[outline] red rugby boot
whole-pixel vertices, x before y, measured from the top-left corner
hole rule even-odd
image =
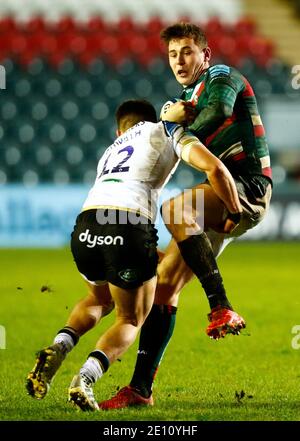
[[[245,320],[235,312],[227,308],[220,306],[216,306],[218,307],[212,309],[211,313],[208,314],[208,318],[210,323],[206,330],[207,335],[211,338],[214,339],[224,338],[229,333],[236,335],[239,335],[241,329],[245,328],[246,326]]]
[[[98,403],[100,409],[104,410],[119,409],[127,407],[140,405],[147,406],[151,406],[155,403],[151,394],[149,398],[142,397],[135,389],[130,386],[126,386],[119,390],[117,394],[112,398],[102,402]]]

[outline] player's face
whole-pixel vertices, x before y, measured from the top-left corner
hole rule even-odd
[[[210,56],[210,51],[208,47],[203,49],[195,43],[193,38],[188,38],[187,37],[170,40],[168,50],[170,66],[178,82],[184,86],[187,86],[195,82],[204,69],[208,68],[208,63]]]

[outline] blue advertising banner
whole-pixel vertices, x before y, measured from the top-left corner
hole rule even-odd
[[[10,185],[8,186],[0,187],[0,247],[59,247],[68,245],[75,221],[76,217],[79,213],[90,188],[89,186],[78,185],[56,186],[51,185],[28,187],[17,185]],[[169,239],[169,235],[159,215],[157,225],[160,236],[160,246],[167,244]],[[175,188],[165,189],[161,199],[164,200],[171,197],[180,192],[180,188]]]
[[[59,247],[67,244],[77,215],[86,196],[88,191],[88,187],[78,186],[59,187],[51,186],[47,186],[25,187],[17,185],[2,187],[0,191],[1,202],[0,209],[0,247]]]
[[[89,186],[77,185],[57,186],[49,185],[30,187],[18,185],[0,186],[0,247],[60,247],[68,245],[74,223],[89,190]],[[282,197],[274,197],[268,214],[261,224],[242,237],[243,240],[275,240],[279,239],[300,240],[300,199]],[[159,247],[165,247],[170,238],[159,214],[156,225],[159,233]],[[160,204],[165,200],[177,194],[182,190],[170,183],[164,190],[160,198]]]

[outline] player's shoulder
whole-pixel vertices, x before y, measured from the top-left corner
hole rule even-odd
[[[212,80],[222,77],[229,78],[234,78],[242,76],[242,74],[235,68],[231,66],[224,64],[215,64],[217,65],[210,66],[208,69],[208,77]]]
[[[175,132],[182,131],[183,131],[183,127],[179,124],[175,122],[165,121],[161,121],[160,123],[163,131],[168,138],[174,136]]]
[[[184,128],[179,124],[174,122],[166,121],[160,121],[153,126],[153,130],[151,132],[151,141],[156,143],[160,143],[166,147],[173,144],[174,140],[178,141],[185,132]]]
[[[220,76],[229,76],[231,72],[231,67],[225,64],[215,64],[217,65],[213,65],[208,68],[208,73],[209,77],[213,79],[214,78]]]
[[[161,143],[163,144],[172,136],[174,129],[173,127],[174,123],[170,123],[165,121],[160,121],[156,123],[152,123],[151,127],[150,125],[149,127],[149,134],[150,142],[153,143]]]
[[[165,131],[163,121],[159,121],[155,123],[151,122],[145,122],[144,131],[144,133],[147,133],[152,140],[153,137],[162,138],[165,136]]]

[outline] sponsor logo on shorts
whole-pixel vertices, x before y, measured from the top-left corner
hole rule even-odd
[[[79,240],[82,242],[87,242],[86,246],[89,248],[93,248],[97,245],[123,245],[124,243],[124,238],[121,236],[116,236],[114,237],[109,235],[105,236],[101,236],[95,235],[89,233],[89,229],[85,230],[87,231],[81,233],[79,236]]]
[[[137,280],[137,273],[135,269],[127,269],[120,271],[118,274],[122,280],[123,280],[126,282],[132,282],[136,280]]]

